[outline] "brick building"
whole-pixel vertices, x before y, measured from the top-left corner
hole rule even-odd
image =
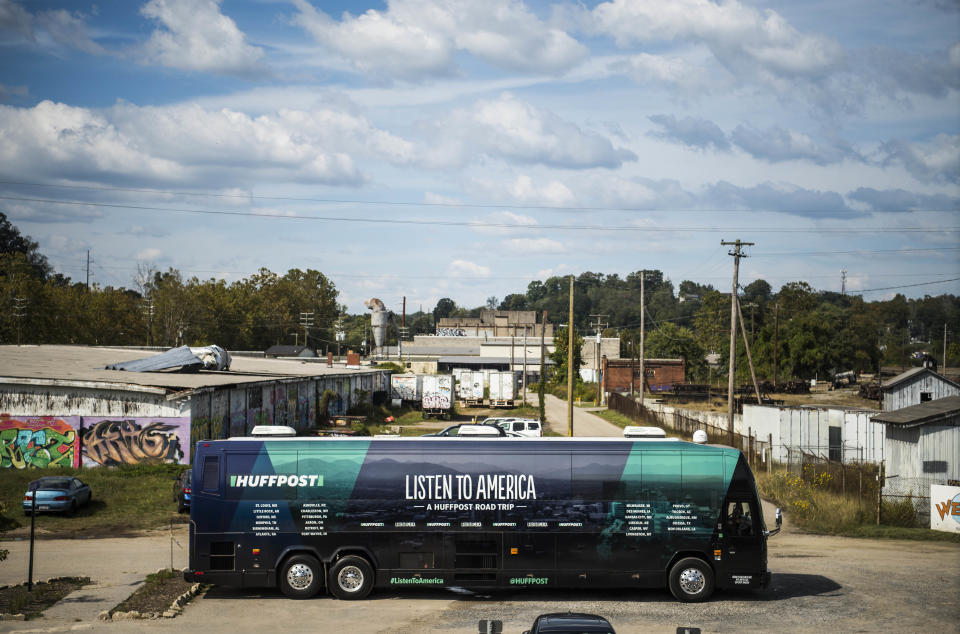
[[[631,392],[631,376],[634,384],[633,389],[637,393],[641,390],[640,365],[638,360],[626,359],[608,359],[605,355],[602,359],[602,388],[603,393],[618,392]],[[644,366],[646,377],[646,392],[657,392],[671,390],[676,385],[685,383],[685,361],[681,359],[645,359]]]

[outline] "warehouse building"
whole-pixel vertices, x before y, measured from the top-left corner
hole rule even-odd
[[[111,364],[157,354],[140,350],[62,346],[0,346],[0,468],[57,465],[78,467],[156,462],[189,463],[196,440],[247,435],[255,424],[289,425],[301,431],[313,428],[325,414],[343,414],[361,400],[389,392],[389,371],[367,368],[351,369],[306,361],[235,357],[228,371],[199,370],[194,372],[162,371],[135,372],[104,369]]]

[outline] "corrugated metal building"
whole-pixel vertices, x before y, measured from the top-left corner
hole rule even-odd
[[[761,440],[772,439],[773,455],[774,460],[786,462],[790,451],[800,451],[827,460],[850,462],[881,462],[884,458],[884,426],[870,421],[877,411],[855,408],[833,408],[809,406],[795,407],[781,407],[745,404],[740,425],[737,431],[742,434],[753,434]]]
[[[389,370],[329,368],[318,362],[235,357],[230,371],[172,372],[127,372],[102,369],[108,364],[153,354],[139,350],[59,346],[0,346],[0,468],[53,465],[89,466],[154,461],[189,463],[195,440],[246,435],[255,424],[289,425],[301,430],[315,426],[325,391],[332,390],[327,411],[331,414],[343,414],[362,397],[389,390]]]
[[[960,385],[950,380],[928,368],[918,367],[907,371],[884,382],[882,386],[883,396],[883,411],[887,412],[950,396],[960,395]]]
[[[910,495],[915,502],[920,513],[929,512],[929,499],[924,500],[930,493],[930,485],[960,481],[960,396],[950,396],[889,412],[874,415],[873,421],[885,425],[886,462],[885,466],[886,476],[883,495],[890,498]]]

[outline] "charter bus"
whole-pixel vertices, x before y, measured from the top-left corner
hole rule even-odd
[[[310,598],[325,589],[339,599],[364,599],[374,588],[453,587],[476,589],[531,587],[584,588],[612,587],[667,588],[681,601],[705,601],[716,588],[758,588],[769,584],[766,538],[779,530],[766,531],[752,473],[739,450],[670,439],[496,438],[236,438],[196,442],[189,538],[189,566],[184,575],[188,581],[239,587],[277,587],[290,598]]]

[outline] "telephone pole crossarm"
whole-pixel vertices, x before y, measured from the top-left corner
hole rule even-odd
[[[736,334],[738,314],[738,275],[740,257],[748,257],[740,251],[743,246],[754,246],[753,242],[744,242],[738,239],[732,242],[721,240],[721,246],[734,246],[733,251],[728,252],[734,259],[734,266],[731,299],[730,326],[729,366],[728,387],[728,445],[735,446],[734,437],[735,433],[734,424],[734,387],[736,364]]]

